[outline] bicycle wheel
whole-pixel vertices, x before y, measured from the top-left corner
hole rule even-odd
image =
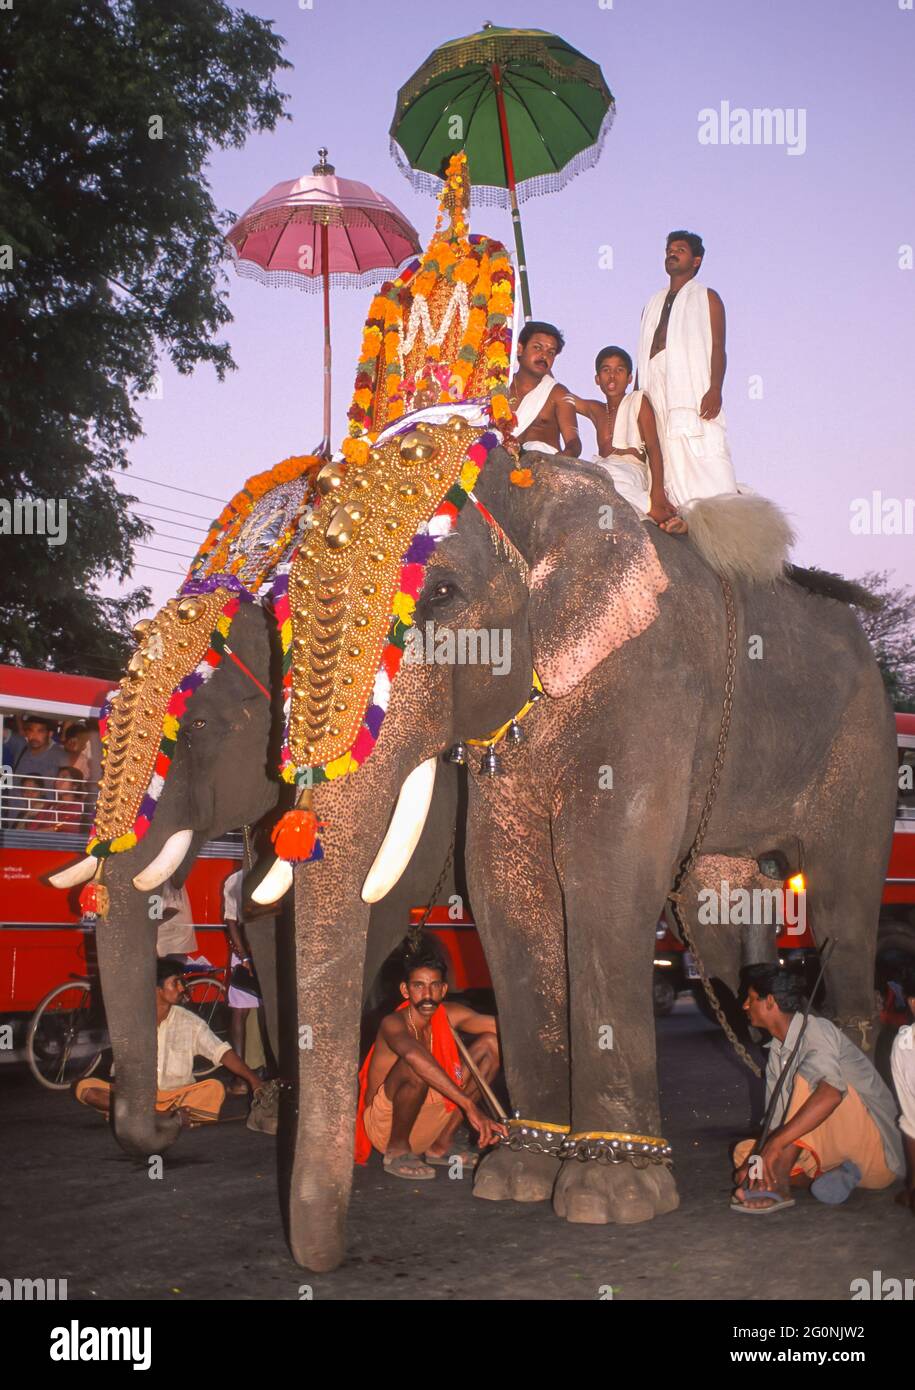
[[[186,990],[183,1006],[192,1010],[222,1041],[229,1042],[229,1015],[225,985],[221,978],[213,976],[199,976],[185,979]],[[193,1071],[198,1080],[214,1072],[219,1064],[198,1056]]]
[[[108,1043],[107,1030],[101,1006],[95,1002],[91,981],[81,978],[62,983],[50,992],[38,1005],[29,1022],[26,1043],[27,1062],[35,1078],[49,1090],[66,1090],[74,1082],[89,1076],[95,1070]]]

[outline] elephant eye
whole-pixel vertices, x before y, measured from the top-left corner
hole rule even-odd
[[[206,727],[206,719],[197,719],[192,722],[191,728],[196,729],[201,729]]]
[[[434,605],[441,605],[453,598],[458,591],[456,585],[447,581],[442,581],[435,586],[429,598],[430,603]]]

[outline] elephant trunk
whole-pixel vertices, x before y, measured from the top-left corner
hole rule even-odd
[[[296,960],[298,1036],[298,1112],[296,1117],[295,1154],[290,1183],[289,1242],[295,1260],[318,1272],[334,1269],[344,1256],[344,1228],[353,1175],[355,1101],[354,1080],[358,1066],[363,972],[369,909],[360,899],[360,882],[351,871],[335,872],[330,856],[320,863],[301,865],[295,872]]]
[[[117,1141],[128,1154],[143,1158],[163,1152],[173,1143],[180,1129],[176,1119],[156,1115],[155,1106],[157,1086],[156,953],[157,917],[151,912],[150,895],[136,890],[131,879],[137,868],[133,851],[110,857],[106,865],[105,884],[109,893],[109,912],[97,922],[96,937],[104,1003],[115,1066],[112,1124]]]

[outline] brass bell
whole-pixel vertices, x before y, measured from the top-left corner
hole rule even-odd
[[[400,441],[400,457],[402,463],[411,464],[418,464],[428,462],[439,452],[439,445],[433,434],[428,430],[415,429],[407,433]]]
[[[480,771],[482,775],[490,779],[494,778],[501,773],[501,761],[494,748],[489,746],[483,754],[480,765]]]
[[[325,530],[325,539],[329,547],[333,549],[342,549],[351,543],[353,536],[353,521],[342,506],[336,506]]]
[[[322,495],[326,495],[335,490],[339,489],[343,480],[343,475],[339,463],[326,463],[319,471],[316,478],[316,483],[318,490]]]
[[[510,724],[505,736],[505,740],[508,745],[514,747],[521,743],[522,739],[522,732],[519,723],[513,719]]]
[[[467,762],[467,747],[463,741],[458,741],[445,755],[445,761],[450,764],[461,766],[465,766]]]
[[[142,643],[148,631],[152,624],[152,619],[145,618],[138,621],[133,627],[132,632],[134,637],[138,643]]]
[[[180,621],[185,622],[195,621],[204,612],[204,606],[200,599],[193,597],[186,597],[179,602],[177,608],[177,615]]]

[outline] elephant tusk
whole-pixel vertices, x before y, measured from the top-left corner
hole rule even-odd
[[[293,866],[289,861],[277,858],[267,873],[250,895],[252,901],[260,905],[270,905],[278,901],[288,890],[291,886],[293,881]]]
[[[193,830],[183,829],[172,834],[165,843],[157,856],[139,873],[133,879],[133,884],[139,891],[149,891],[158,887],[174,873],[185,857],[193,837]]]
[[[49,876],[48,882],[54,887],[60,889],[66,889],[83,883],[92,878],[98,867],[100,862],[96,856],[90,855],[76,863]]]
[[[404,782],[387,832],[363,884],[361,895],[365,903],[379,902],[397,883],[409,863],[423,830],[431,802],[437,768],[437,758],[432,756],[411,772]]]

